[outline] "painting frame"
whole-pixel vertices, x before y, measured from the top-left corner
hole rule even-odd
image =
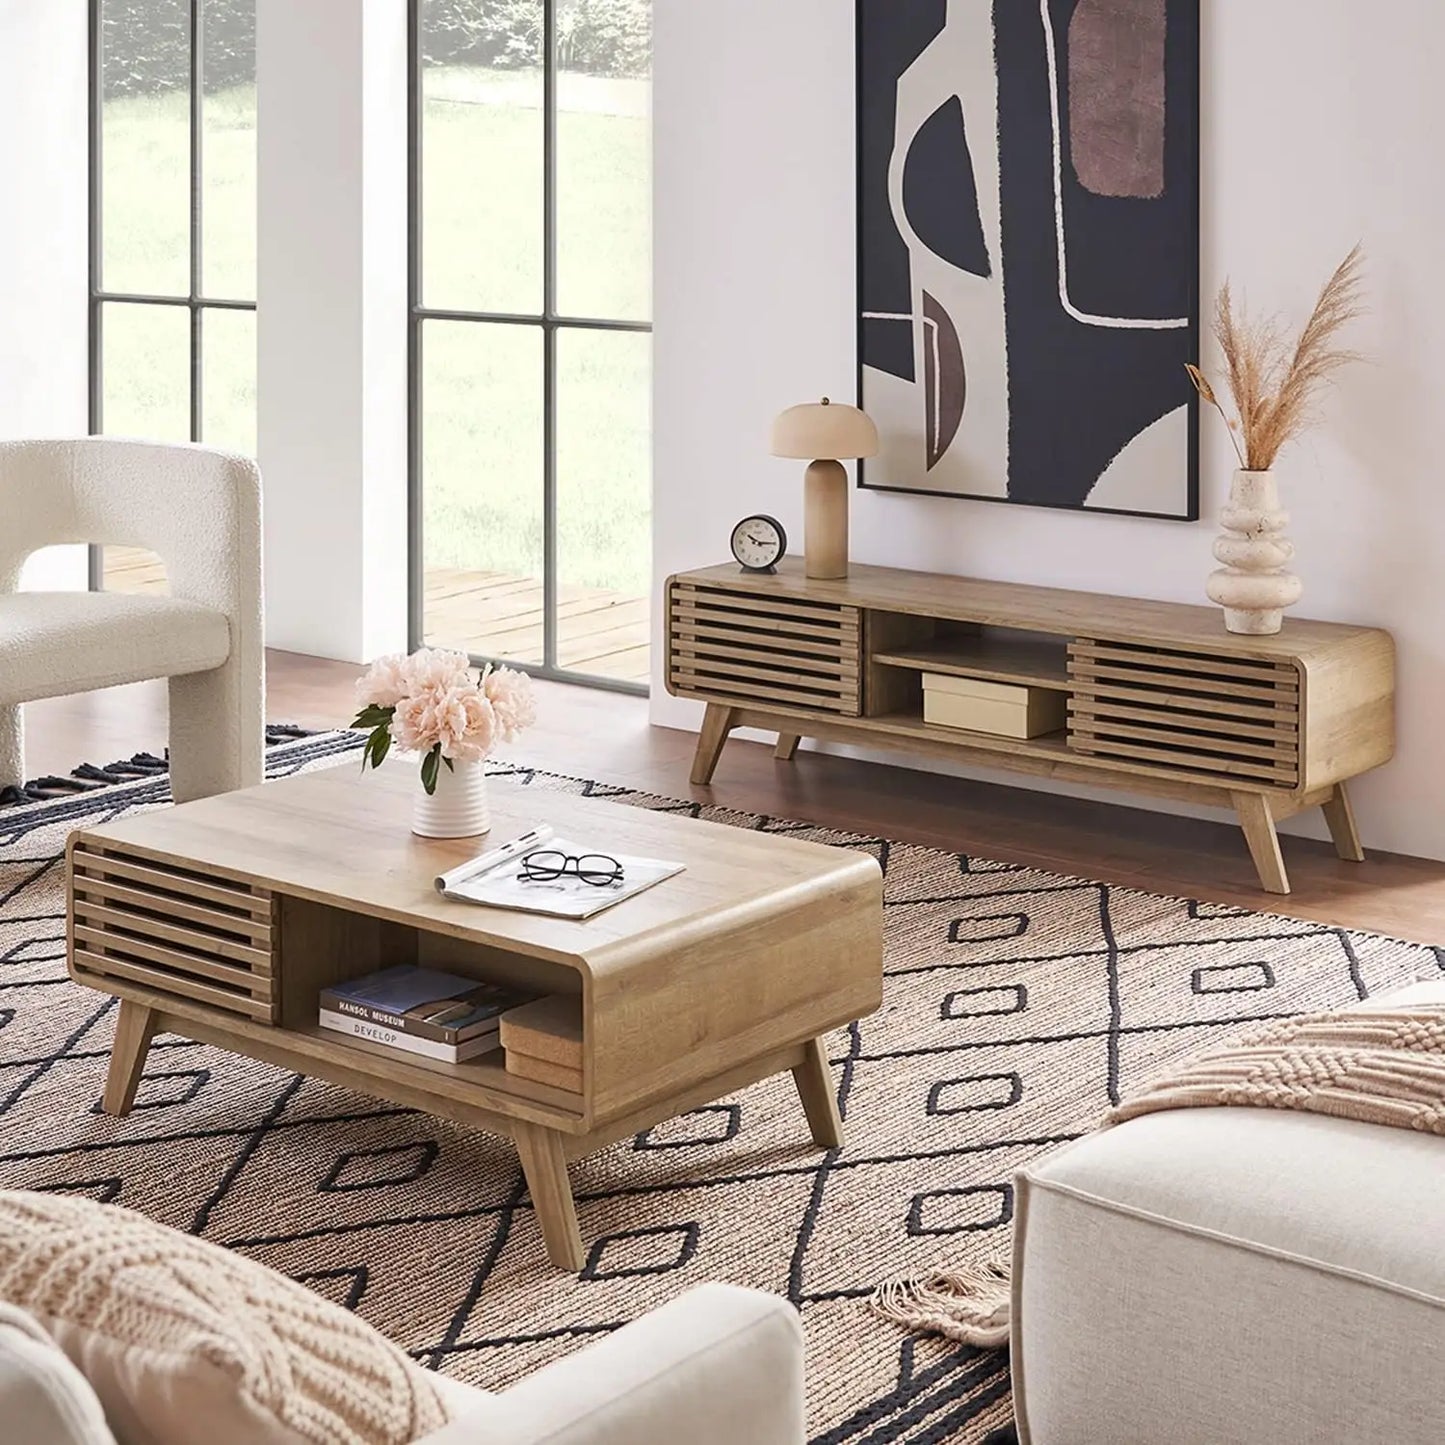
[[[1008,495],[1009,475],[1002,495],[917,485],[915,479],[901,480],[884,474],[882,460],[858,461],[856,486],[861,490],[897,495],[924,496],[1104,516],[1125,516],[1191,524],[1200,520],[1200,400],[1191,387],[1180,389],[1184,436],[1180,504],[1172,508],[1092,504]],[[1188,59],[1189,93],[1181,111],[1176,101],[1170,114],[1181,114],[1190,143],[1186,151],[1191,165],[1187,185],[1182,191],[1182,247],[1177,276],[1185,303],[1180,360],[1199,361],[1201,340],[1201,249],[1202,137],[1201,122],[1203,65],[1201,0],[1165,0],[1183,11],[1184,18],[1178,22],[1192,49]],[[865,112],[868,12],[873,6],[895,8],[899,0],[854,0],[855,300],[856,400],[859,407],[868,410],[865,293],[869,254],[866,246],[865,175]],[[994,0],[990,8],[996,22],[999,5],[1027,6],[1031,0]],[[1037,0],[1045,15],[1058,0]],[[1007,361],[1003,368],[1006,380],[1012,380]],[[1061,252],[1063,215],[1059,219]]]

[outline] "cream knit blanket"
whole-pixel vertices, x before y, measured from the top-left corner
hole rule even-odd
[[[1184,1063],[1108,1113],[1098,1127],[1107,1128],[1147,1113],[1183,1108],[1245,1106],[1297,1110],[1445,1136],[1445,1003],[1416,1004],[1404,1009],[1384,1001],[1272,1023]],[[1006,1259],[883,1284],[869,1302],[875,1313],[910,1330],[937,1333],[962,1342],[993,1348],[1008,1342],[1010,1269]]]

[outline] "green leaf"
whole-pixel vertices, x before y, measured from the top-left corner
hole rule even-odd
[[[442,760],[445,764],[448,770],[454,772],[454,763],[451,758],[443,756]]]
[[[436,789],[441,755],[439,743],[424,756],[421,765],[421,779],[425,792],[429,795],[433,795]]]
[[[392,737],[388,728],[383,726],[378,728],[372,735],[370,741],[373,753],[373,767],[380,767],[387,755],[392,743]]]
[[[382,707],[375,704],[368,704],[357,715],[352,724],[355,728],[373,728],[389,725],[393,718],[395,711],[394,707]]]

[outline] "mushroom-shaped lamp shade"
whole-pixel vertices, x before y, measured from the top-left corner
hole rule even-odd
[[[826,398],[820,403],[794,406],[781,413],[773,425],[772,452],[775,456],[808,460],[821,459],[855,459],[875,456],[879,448],[878,432],[874,423],[861,409],[845,404],[833,404]]]
[[[860,408],[832,403],[825,397],[820,403],[795,406],[781,413],[774,423],[771,450],[775,456],[810,460],[805,477],[805,574],[812,579],[840,579],[847,576],[848,550],[848,482],[841,460],[875,456],[880,448],[876,425]]]

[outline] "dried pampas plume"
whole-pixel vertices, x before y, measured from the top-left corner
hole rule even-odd
[[[1215,305],[1213,332],[1224,359],[1226,387],[1236,415],[1230,415],[1203,370],[1188,364],[1189,376],[1204,403],[1215,408],[1226,423],[1242,468],[1258,471],[1270,470],[1284,446],[1304,434],[1314,419],[1313,406],[1321,389],[1342,366],[1359,359],[1359,354],[1338,345],[1339,333],[1363,314],[1363,250],[1356,244],[1323,288],[1312,314],[1295,343],[1290,345],[1277,318],[1254,318],[1235,303],[1229,282],[1222,286]]]

